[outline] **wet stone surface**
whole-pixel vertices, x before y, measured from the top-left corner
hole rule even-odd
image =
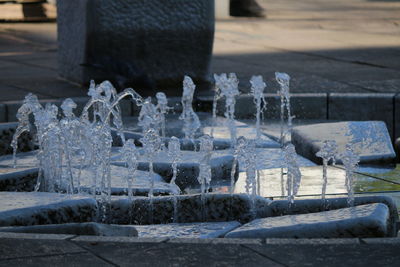
[[[376,203],[347,208],[323,212],[294,215],[289,215],[277,217],[257,219],[236,229],[225,236],[229,238],[272,238],[276,237],[285,238],[333,238],[356,237],[384,237],[388,235],[388,228],[389,210],[386,205],[380,203]]]
[[[241,224],[235,221],[229,222],[223,222],[189,223],[182,223],[178,224],[174,223],[169,224],[149,225],[139,225],[135,226],[138,232],[138,237],[157,237],[180,238],[215,238],[224,237],[225,234],[240,226]]]
[[[343,152],[347,143],[352,143],[356,152],[360,157],[360,164],[376,164],[393,163],[396,157],[388,131],[384,122],[374,121],[353,121],[349,122],[325,123],[294,127],[292,135],[292,141],[296,148],[297,153],[317,163],[321,163],[321,159],[315,155],[321,148],[323,141],[328,140],[335,140],[339,148],[339,152]],[[337,161],[340,163],[340,159]]]
[[[128,195],[128,189],[127,178],[129,174],[128,168],[116,166],[111,166],[111,191],[112,195]],[[149,191],[150,185],[150,179],[149,172],[141,171],[137,170],[133,176],[132,191],[133,195],[147,196]],[[176,185],[170,184],[164,181],[164,179],[159,174],[154,174],[154,186],[153,190],[155,195],[160,195],[179,194],[180,190]],[[79,177],[81,188],[80,187],[81,192],[89,193],[92,191],[92,187],[94,179],[94,175],[91,171],[87,170],[82,170],[80,178]],[[74,185],[78,185],[79,169],[73,168]],[[62,185],[61,189],[62,188],[67,188],[68,185]],[[67,173],[62,174],[67,176]]]

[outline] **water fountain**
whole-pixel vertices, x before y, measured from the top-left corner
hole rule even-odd
[[[289,86],[290,76],[284,73],[276,73],[276,79],[280,86],[279,92],[281,116],[279,156],[284,160],[280,175],[281,197],[288,200],[270,200],[260,196],[260,187],[267,179],[263,176],[258,145],[262,135],[261,126],[261,117],[266,106],[264,95],[265,84],[261,76],[253,76],[250,82],[256,110],[255,122],[256,136],[254,140],[241,136],[237,139],[235,115],[236,98],[239,94],[238,86],[239,82],[235,74],[215,75],[216,88],[212,110],[213,126],[216,118],[216,103],[221,97],[225,98],[225,119],[231,140],[230,149],[221,152],[214,149],[213,127],[209,135],[205,134],[199,137],[201,122],[193,107],[195,85],[190,77],[185,76],[183,81],[182,112],[179,119],[183,121],[184,140],[166,134],[168,106],[168,99],[163,92],[156,93],[157,105],[153,104],[151,98],[143,98],[132,89],[126,89],[118,94],[108,81],[98,85],[91,83],[88,94],[90,98],[79,117],[74,114],[77,104],[68,98],[61,105],[62,115],[55,105],[47,104],[44,108],[34,95],[28,94],[17,114],[19,124],[11,144],[14,150],[14,166],[17,167],[17,139],[25,131],[36,131],[39,149],[37,153],[39,168],[36,191],[94,199],[95,216],[87,220],[121,224],[157,224],[174,223],[174,227],[179,227],[180,223],[235,221],[240,225],[267,217],[286,216],[298,212],[308,213],[329,212],[333,209],[341,209],[351,206],[356,213],[359,206],[373,202],[381,202],[393,208],[387,199],[371,199],[354,198],[353,186],[356,168],[359,160],[353,146],[349,144],[343,153],[339,153],[336,142],[327,140],[317,154],[323,161],[322,202],[331,204],[321,206],[312,203],[300,206],[302,202],[295,199],[304,180],[295,147],[290,141],[293,116],[291,112]],[[346,184],[348,199],[334,201],[326,198],[328,163],[340,157],[346,170]],[[126,138],[119,103],[124,98],[129,96],[140,109],[138,124],[143,130],[140,140]],[[192,168],[199,186],[195,189],[201,194],[187,194],[189,188],[184,187],[168,193],[173,196],[154,196],[155,183],[160,181],[176,187],[179,174]],[[209,192],[217,189],[213,184],[220,178],[214,174],[221,167],[214,156],[220,153],[230,153],[232,158],[227,194]],[[112,194],[113,180],[117,176],[111,172],[117,166],[123,175],[126,186],[126,197]],[[237,169],[245,178],[245,194],[235,194]],[[134,187],[141,181],[147,183],[147,197],[138,196]],[[181,151],[181,145],[188,139],[194,146],[194,151]],[[112,147],[114,130],[122,145],[116,150]],[[82,182],[89,172],[91,178],[89,194]],[[185,167],[187,157],[196,162],[198,167]],[[34,118],[34,128],[30,123],[30,113]],[[390,213],[392,222],[397,222],[396,216]],[[121,161],[123,165],[116,165],[115,156]],[[168,164],[162,162],[162,157],[168,157]]]

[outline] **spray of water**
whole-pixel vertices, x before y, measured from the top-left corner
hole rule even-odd
[[[345,185],[347,190],[348,196],[348,197],[347,201],[349,206],[353,206],[354,204],[354,192],[353,188],[354,174],[357,170],[360,159],[359,155],[354,152],[354,145],[352,144],[348,144],[347,143],[345,152],[340,154],[339,157],[341,160],[345,168],[346,172],[346,176]]]
[[[297,156],[294,145],[290,143],[284,146],[284,154],[285,160],[287,167],[287,181],[286,185],[287,193],[289,204],[290,205],[294,203],[294,198],[297,194],[300,186],[301,181],[301,177],[302,175],[299,166],[297,162]]]
[[[180,142],[178,138],[174,136],[172,136],[168,144],[168,155],[172,161],[172,166],[173,174],[172,178],[170,182],[172,185],[176,185],[176,181],[178,169],[178,163],[181,159],[182,155],[181,151]],[[176,223],[178,222],[178,212],[177,214],[178,209],[177,204],[177,198],[175,194],[174,195],[173,199],[174,213],[173,222]]]
[[[280,87],[278,94],[280,97],[280,137],[281,149],[283,149],[285,144],[287,143],[288,139],[291,135],[292,125],[292,121],[294,117],[291,115],[290,96],[290,77],[287,73],[275,72],[275,78],[278,83]],[[281,191],[282,197],[285,193],[284,182],[284,177],[283,168],[281,168]],[[285,131],[285,112],[287,119],[287,125]]]
[[[201,186],[201,196],[202,208],[203,220],[205,220],[206,216],[205,200],[208,193],[211,181],[211,167],[210,163],[213,149],[213,138],[208,135],[203,135],[200,139],[200,147],[199,151],[201,155],[199,170],[198,181]]]
[[[150,203],[149,220],[151,224],[153,220],[153,199],[154,193],[153,195],[154,187],[154,170],[153,165],[155,157],[159,152],[161,148],[162,141],[159,135],[159,132],[154,129],[150,129],[145,133],[144,137],[140,139],[140,140],[143,145],[144,150],[144,154],[145,154],[149,163],[149,181],[150,181],[148,197],[150,198]]]
[[[316,154],[316,156],[322,158],[323,162],[323,180],[321,198],[325,201],[325,197],[328,180],[327,173],[327,166],[331,160],[334,165],[338,154],[338,147],[336,141],[332,140],[325,140],[320,150]]]
[[[252,92],[254,98],[254,102],[256,106],[256,140],[259,141],[261,140],[261,134],[260,125],[262,113],[266,110],[266,101],[264,95],[264,89],[266,88],[266,84],[263,80],[262,76],[252,76],[251,81],[250,79],[251,87],[251,94]]]
[[[196,146],[194,140],[196,132],[201,127],[200,121],[196,113],[194,112],[192,104],[193,104],[193,98],[196,87],[192,80],[189,76],[185,76],[183,83],[183,92],[181,101],[183,109],[179,119],[184,121],[183,131],[186,139],[190,139],[193,144],[195,148]]]
[[[239,82],[235,73],[230,73],[228,77],[225,73],[218,75],[214,74],[215,83],[216,87],[222,96],[225,97],[225,112],[224,114],[227,120],[228,126],[230,132],[231,140],[231,145],[233,149],[235,147],[236,139],[236,127],[234,118],[235,111],[236,97],[240,93],[238,88]]]

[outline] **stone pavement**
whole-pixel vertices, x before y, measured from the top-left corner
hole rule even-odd
[[[400,243],[398,238],[368,239],[211,239],[184,239],[109,237],[98,237],[90,236],[18,234],[10,233],[0,233],[0,266],[96,266],[244,266],[377,266],[398,266],[400,262],[398,255]]]
[[[233,18],[226,20],[217,20],[216,27],[212,72],[236,72],[242,80],[241,89],[246,92],[249,86],[247,80],[254,74],[262,74],[269,80],[273,80],[273,74],[276,70],[288,72],[292,77],[292,92],[297,93],[323,92],[336,93],[346,92],[365,93],[400,92],[400,1],[356,0],[340,0],[336,1],[310,0],[295,1],[287,0],[260,0],[261,4],[267,9],[268,19]],[[56,23],[0,23],[0,101],[20,100],[29,92],[35,93],[42,99],[79,96],[86,96],[86,90],[57,78],[57,58]],[[275,92],[275,84],[271,82],[268,92]]]

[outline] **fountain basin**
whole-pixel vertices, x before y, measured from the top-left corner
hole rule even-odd
[[[309,238],[336,237],[392,237],[397,236],[399,218],[396,207],[392,199],[388,197],[356,197],[354,208],[348,208],[347,198],[336,198],[323,200],[297,200],[289,207],[288,202],[283,200],[273,201],[259,197],[255,197],[255,206],[251,205],[251,199],[246,194],[207,194],[205,198],[205,205],[203,210],[201,195],[185,195],[177,196],[177,224],[172,224],[174,212],[173,205],[173,196],[159,196],[152,199],[143,197],[134,197],[132,202],[125,197],[112,196],[111,208],[106,210],[106,219],[108,223],[121,225],[116,227],[124,227],[123,225],[136,225],[140,236],[155,236],[158,232],[161,236],[172,237],[188,235],[188,229],[197,229],[214,235],[229,237],[253,238],[268,237],[305,237]],[[81,195],[72,196],[47,193],[22,193],[0,192],[0,199],[3,203],[0,212],[0,226],[21,226],[86,222],[94,222],[98,219],[97,215],[99,206],[94,199]],[[160,226],[150,225],[149,211],[153,209],[152,223]],[[19,231],[23,232],[23,228],[5,229],[0,231]],[[31,232],[36,232],[35,228],[25,228]],[[150,200],[154,208],[150,209]],[[211,224],[220,222],[222,224]],[[202,238],[200,234],[196,237]],[[156,232],[152,233],[153,228]]]

